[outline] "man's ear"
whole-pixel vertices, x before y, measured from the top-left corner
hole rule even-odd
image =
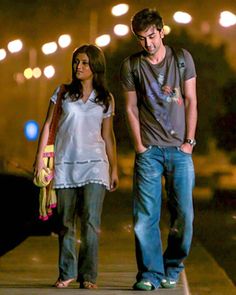
[[[160,37],[163,38],[164,38],[164,29],[162,28],[160,32]]]

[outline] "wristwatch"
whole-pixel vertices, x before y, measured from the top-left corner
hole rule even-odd
[[[187,138],[186,140],[185,138],[185,143],[187,143],[194,147],[196,144],[196,140],[195,139],[191,139]]]

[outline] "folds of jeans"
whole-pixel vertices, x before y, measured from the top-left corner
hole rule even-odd
[[[193,216],[192,192],[194,184],[194,169],[191,155],[182,152],[175,147],[168,147],[164,148],[153,146],[144,153],[137,154],[135,159],[134,176],[134,204],[133,208],[134,220],[134,227],[136,246],[136,256],[138,267],[137,280],[145,279],[151,282],[155,286],[160,284],[162,278],[168,274],[168,276],[177,280],[180,272],[183,270],[183,260],[187,257],[191,245]],[[167,248],[163,258],[161,237],[159,225],[161,211],[162,191],[162,178],[164,175],[168,202],[171,216],[170,225],[171,230],[169,235]]]
[[[80,282],[87,281],[96,282],[97,272],[98,251],[99,235],[103,202],[105,194],[105,187],[99,184],[92,183],[80,188],[59,189],[57,190],[58,202],[58,216],[60,225],[59,234],[59,277],[63,280],[70,278],[76,278]],[[80,218],[80,239],[78,244],[77,233],[77,221],[78,213]]]

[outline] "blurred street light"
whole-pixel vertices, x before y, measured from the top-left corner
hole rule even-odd
[[[219,21],[220,25],[224,27],[228,27],[232,26],[236,24],[236,15],[229,11],[225,11],[221,12]]]
[[[112,15],[116,16],[120,16],[125,14],[127,13],[129,9],[129,5],[125,4],[126,3],[122,3],[112,7],[111,11]],[[103,47],[108,45],[111,41],[111,37],[109,34],[105,34],[100,36],[95,39],[95,44],[100,47]],[[114,33],[118,36],[124,36],[129,33],[129,28],[127,25],[121,24],[117,24],[113,29]],[[97,29],[97,13],[95,12],[92,13],[90,17],[90,31],[94,28],[94,27]],[[90,40],[93,35],[91,32],[90,33]],[[92,30],[93,32],[96,31],[96,30]]]
[[[9,51],[12,53],[14,53],[18,52],[22,49],[23,45],[22,41],[19,39],[15,39],[17,40],[11,41],[9,42],[7,46]]]
[[[173,16],[174,20],[178,23],[186,24],[191,22],[192,18],[191,15],[185,12],[177,11],[179,12],[175,12]]]
[[[167,35],[171,32],[171,28],[167,25],[164,25],[163,30],[164,30],[164,34]]]
[[[68,34],[65,34],[61,35],[58,39],[58,43],[61,48],[65,48],[69,46],[71,43],[71,36]]]
[[[38,67],[37,67],[33,69],[32,74],[33,72],[33,77],[37,79],[41,76],[42,72],[40,68]]]
[[[17,74],[16,72],[13,76],[14,79],[18,85],[23,84],[25,82],[25,78],[23,73],[19,72]]]
[[[119,36],[123,36],[127,35],[129,31],[129,27],[127,25],[121,24],[117,24],[114,28],[114,33]]]
[[[52,65],[48,65],[50,66],[45,67],[43,72],[46,78],[50,79],[51,78],[55,75],[55,69]]]
[[[119,16],[123,15],[127,13],[129,9],[129,5],[122,3],[123,4],[119,4],[112,7],[111,12],[114,16]]]
[[[5,59],[6,57],[6,50],[2,48],[1,50],[0,48],[0,61]]]
[[[58,47],[56,42],[48,42],[50,43],[45,43],[42,47],[42,49],[41,47],[43,53],[46,55],[51,54],[55,52],[56,52],[56,51]]]
[[[31,68],[26,68],[24,71],[24,77],[27,79],[31,79],[33,76],[33,72]]]
[[[109,34],[105,34],[103,35],[102,35],[96,38],[95,42],[97,46],[102,47],[106,46],[110,43],[111,39],[110,35]]]
[[[42,72],[40,68],[38,67],[33,68],[33,69],[29,67],[30,68],[26,68],[24,71],[24,77],[27,79],[35,78],[37,79],[41,76]]]
[[[37,122],[33,120],[30,120],[26,122],[24,126],[24,131],[25,137],[28,139],[26,140],[32,141],[37,140],[39,132],[39,126]]]

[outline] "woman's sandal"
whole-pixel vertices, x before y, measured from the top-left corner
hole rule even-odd
[[[96,284],[88,281],[85,281],[83,282],[81,287],[85,289],[97,289],[98,288]]]
[[[54,285],[54,287],[59,288],[67,288],[71,282],[75,280],[74,278],[70,279],[64,281],[60,279],[58,279]]]

